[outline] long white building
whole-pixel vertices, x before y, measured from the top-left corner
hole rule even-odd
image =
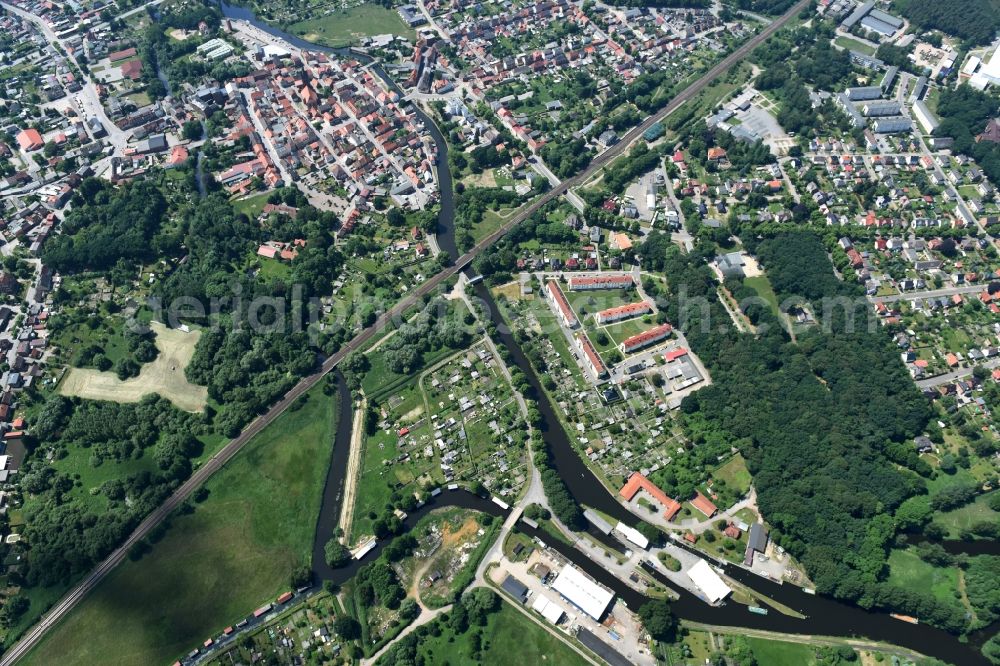
[[[913,105],[913,115],[923,129],[926,134],[934,134],[937,130],[940,124],[938,120],[928,107],[924,101],[918,100]]]
[[[572,565],[565,565],[552,584],[552,589],[573,605],[597,621],[601,619],[614,598],[614,593],[597,584]]]

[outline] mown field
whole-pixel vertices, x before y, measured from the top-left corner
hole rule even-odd
[[[25,659],[25,664],[168,664],[289,587],[291,570],[310,562],[312,541],[335,430],[335,396],[327,396],[317,387],[300,409],[287,412],[259,435],[206,485],[210,495],[189,514],[172,516],[170,528],[141,560],[124,562]]]
[[[957,605],[961,603],[955,596],[959,585],[958,577],[960,572],[955,568],[937,567],[921,560],[914,550],[893,550],[888,561],[890,572],[888,583],[902,588],[931,594],[943,603]]]
[[[371,4],[363,4],[325,17],[301,21],[288,26],[290,31],[301,36],[306,40],[330,46],[346,46],[357,42],[363,37],[389,33],[408,38],[412,40],[416,33],[404,23],[396,11]]]

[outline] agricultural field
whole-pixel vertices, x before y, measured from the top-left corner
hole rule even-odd
[[[288,589],[291,571],[309,564],[317,516],[335,429],[335,399],[317,386],[299,408],[288,411],[253,440],[245,449],[206,484],[207,498],[193,505],[193,511],[173,514],[166,529],[156,532],[149,543],[110,575],[28,655],[26,664],[49,664],[58,662],[118,664],[170,663],[210,635],[235,622],[268,599]]]
[[[120,380],[114,372],[103,372],[90,368],[69,368],[59,387],[60,394],[96,400],[109,400],[117,402],[138,402],[145,394],[156,393],[168,399],[179,408],[193,412],[201,411],[207,405],[207,387],[191,384],[183,372],[192,357],[201,332],[196,331],[186,332],[176,329],[170,329],[158,322],[152,322],[151,327],[155,335],[155,345],[160,353],[154,360],[141,366],[138,376],[125,380]]]

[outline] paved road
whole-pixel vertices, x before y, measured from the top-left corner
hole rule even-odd
[[[879,297],[871,297],[871,301],[877,303],[888,303],[902,301],[911,301],[943,297],[949,297],[958,294],[963,294],[978,293],[986,290],[987,286],[983,284],[967,284],[969,285],[955,286],[934,290],[909,292]]]
[[[663,109],[626,134],[620,142],[595,158],[587,169],[544,194],[513,217],[499,229],[456,260],[454,264],[423,283],[400,302],[323,363],[318,371],[304,378],[267,412],[259,417],[204,464],[159,507],[143,520],[123,544],[115,550],[44,615],[40,621],[3,655],[0,666],[10,666],[30,651],[43,637],[56,624],[111,572],[127,555],[128,551],[188,498],[191,494],[229,461],[249,441],[282,414],[294,401],[312,388],[349,354],[362,348],[426,295],[467,267],[480,254],[494,244],[514,227],[575,186],[589,179],[600,169],[620,155],[653,124],[662,120],[698,94],[716,79],[745,58],[758,46],[769,38],[809,4],[809,0],[801,0],[795,6],[717,64],[675,98]]]
[[[935,388],[941,385],[953,382],[972,375],[975,368],[980,366],[990,370],[1000,367],[1000,359],[994,359],[982,363],[941,375],[915,381],[919,389]]]
[[[86,117],[97,117],[104,126],[108,134],[107,139],[115,148],[116,154],[120,155],[128,143],[128,133],[121,130],[115,125],[107,115],[100,101],[96,88],[88,75],[82,75],[84,84],[79,92],[71,94],[68,99],[80,100],[80,109]],[[5,9],[16,15],[37,25],[48,42],[63,49],[67,58],[80,68],[74,56],[70,55],[49,25],[42,18],[6,2],[0,2]]]

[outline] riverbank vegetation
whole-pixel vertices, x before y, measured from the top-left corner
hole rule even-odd
[[[293,587],[292,580],[301,581],[301,569],[310,565],[313,537],[337,419],[335,391],[323,385],[312,390],[296,409],[289,410],[252,440],[228,465],[215,475],[198,495],[131,551],[129,560],[120,565],[27,656],[26,664],[49,664],[64,660],[76,663],[170,663],[212,634],[237,621],[271,597]]]

